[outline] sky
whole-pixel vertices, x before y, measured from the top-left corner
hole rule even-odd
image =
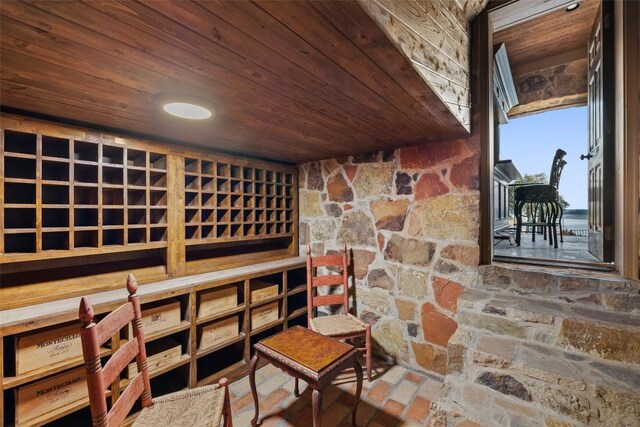
[[[568,153],[564,158],[567,162],[561,176],[559,189],[560,193],[569,204],[569,209],[587,209],[587,189],[588,171],[587,160],[580,160],[580,155],[588,153],[588,125],[587,106],[556,110],[508,120],[509,122],[500,126],[500,160],[511,159],[521,175],[543,173],[548,177],[555,152],[559,147]]]

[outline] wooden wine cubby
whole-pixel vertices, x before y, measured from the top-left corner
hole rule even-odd
[[[297,174],[296,167],[189,149],[180,146],[119,136],[94,130],[61,125],[3,113],[0,128],[0,279],[0,310],[118,288],[128,272],[133,272],[141,284],[189,274],[201,273],[297,255]]]
[[[44,133],[3,129],[1,153],[3,166],[3,221],[0,242],[1,262],[77,256],[84,252],[101,252],[134,248],[167,247],[167,154],[143,147],[134,148],[98,140],[88,141],[68,137],[50,136]]]
[[[180,390],[215,383],[223,376],[233,381],[247,373],[254,343],[261,339],[294,325],[306,325],[306,305],[291,304],[294,299],[306,302],[306,265],[303,256],[202,274],[182,277],[141,286],[138,291],[142,304],[143,314],[163,312],[173,320],[145,335],[149,355],[165,340],[170,340],[176,353],[161,364],[151,363],[150,374],[153,397]],[[16,421],[18,391],[49,380],[61,374],[73,372],[83,368],[82,358],[75,355],[71,358],[20,372],[16,356],[17,343],[23,338],[37,335],[47,338],[55,328],[66,328],[70,325],[76,325],[79,331],[78,311],[79,297],[2,311],[0,319],[2,342],[0,346],[2,402],[0,415],[2,426],[52,424],[59,425],[90,425],[91,421],[86,397],[71,401],[51,412],[39,414],[19,425]],[[99,319],[125,302],[128,295],[123,283],[118,290],[86,295]],[[233,288],[236,294],[235,304],[223,304],[221,309],[201,315],[200,304],[210,303],[210,293]],[[258,328],[251,328],[251,311],[274,304],[279,306],[278,317]],[[237,331],[217,341],[203,344],[202,335],[218,325],[222,325],[230,319],[237,323]],[[103,349],[101,355],[104,362],[111,356],[111,349],[119,347],[131,338],[129,328],[123,328]],[[108,396],[119,396],[129,384],[130,371],[126,368],[107,391]],[[251,303],[250,295],[263,288],[265,282],[278,287],[278,294]],[[135,417],[135,413],[124,423],[129,426]],[[141,408],[134,406],[134,412]]]
[[[294,233],[294,223],[297,219],[295,214],[294,173],[280,168],[267,168],[250,163],[210,156],[203,156],[198,158],[184,157],[185,191],[185,234],[187,245],[274,237],[291,237]]]

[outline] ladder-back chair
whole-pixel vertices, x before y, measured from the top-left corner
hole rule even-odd
[[[340,255],[311,256],[311,245],[307,246],[307,287],[308,309],[308,324],[310,329],[321,334],[341,340],[361,337],[365,339],[365,347],[359,348],[363,353],[365,357],[368,380],[371,381],[372,359],[371,333],[370,325],[349,312],[348,260],[346,243],[344,244]],[[323,316],[314,317],[314,308],[333,305],[342,305],[342,313]],[[338,270],[340,274],[317,275],[317,269],[323,267],[330,271]],[[317,295],[317,290],[320,286],[335,290],[325,295]],[[340,286],[342,290],[338,290]]]
[[[177,392],[152,399],[144,339],[141,320],[141,311],[135,278],[130,273],[127,280],[128,302],[118,308],[109,314],[98,323],[94,323],[94,309],[85,297],[81,299],[79,313],[81,324],[81,338],[93,426],[120,426],[128,415],[136,401],[141,398],[142,410],[134,422],[133,426],[189,426],[219,426],[224,417],[224,427],[232,427],[227,380],[223,378],[217,384]],[[138,372],[113,404],[109,411],[105,393],[109,386],[120,377],[120,373],[135,357]],[[130,323],[133,331],[133,337],[112,354],[103,367],[100,357],[100,346]]]

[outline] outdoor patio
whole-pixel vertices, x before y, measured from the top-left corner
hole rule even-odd
[[[542,234],[536,234],[536,242],[532,242],[532,233],[522,233],[521,246],[516,246],[514,238],[495,239],[494,252],[496,256],[502,256],[522,258],[532,258],[550,260],[556,260],[572,262],[600,262],[593,255],[588,252],[588,238],[583,236],[563,236],[563,242],[558,241],[558,249],[549,244],[549,241],[544,239]]]

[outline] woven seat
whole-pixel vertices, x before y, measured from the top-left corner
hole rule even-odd
[[[143,409],[133,425],[135,427],[169,426],[174,427],[218,427],[223,413],[225,393],[225,389],[216,384],[178,392],[152,399],[152,406]]]
[[[321,334],[341,340],[349,340],[355,338],[364,338],[365,346],[358,349],[364,353],[368,380],[371,381],[372,361],[371,330],[370,325],[349,313],[349,279],[347,252],[346,244],[343,245],[342,254],[311,257],[311,244],[307,248],[307,272],[308,324],[310,329]],[[331,306],[342,305],[342,313],[324,316],[315,316],[315,307]],[[322,287],[331,290],[327,294],[319,295],[317,290]],[[330,274],[318,275],[318,268],[325,269]]]
[[[366,330],[367,324],[351,314],[342,314],[323,316],[310,319],[311,325],[311,329],[321,334],[329,336],[337,336],[347,334],[360,332],[362,333]]]
[[[215,385],[180,391],[155,398],[151,394],[141,310],[135,278],[130,273],[127,279],[128,302],[111,312],[98,323],[94,323],[94,311],[92,306],[84,296],[80,301],[79,316],[82,325],[80,332],[93,427],[121,426],[136,402],[139,398],[143,407],[133,425],[140,427],[219,427],[224,420],[224,427],[232,427],[232,422],[227,381],[224,377]],[[123,392],[108,406],[105,392],[119,377],[122,370],[130,364],[133,358],[136,362],[138,372],[129,382]],[[103,367],[101,360],[101,346],[115,334],[130,324],[133,336],[123,345],[114,352]]]

